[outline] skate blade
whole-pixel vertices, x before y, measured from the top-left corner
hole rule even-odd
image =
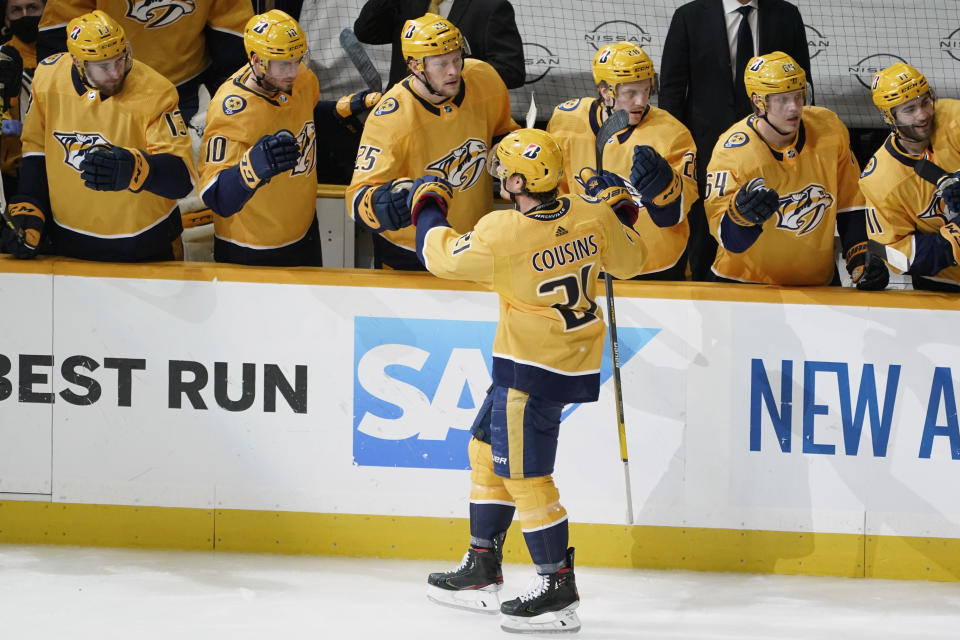
[[[492,585],[484,589],[453,591],[439,588],[428,584],[427,597],[432,602],[445,606],[473,612],[492,615],[499,614],[500,602],[498,594],[501,585]]]
[[[530,618],[514,616],[504,614],[501,619],[501,630],[512,633],[572,633],[580,631],[581,625],[579,617],[575,610],[580,603],[576,602],[564,609],[556,612],[548,612]]]

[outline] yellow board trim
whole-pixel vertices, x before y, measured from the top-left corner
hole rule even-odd
[[[355,556],[455,561],[461,557],[470,535],[467,519],[220,509],[209,509],[0,501],[0,543],[45,544]],[[960,581],[960,540],[954,539],[674,527],[570,523],[570,540],[577,548],[577,562],[583,566],[668,569],[946,581]],[[531,563],[518,527],[514,526],[506,538],[505,562]]]
[[[101,263],[49,257],[26,261],[3,255],[0,259],[0,273],[25,273],[88,277],[237,282],[464,291],[489,291],[486,287],[471,282],[440,279],[426,272],[400,272],[370,269],[343,269],[308,267],[285,268],[232,265],[203,262],[165,262],[138,264]],[[911,309],[960,310],[960,296],[929,291],[895,290],[869,292],[837,287],[786,287],[724,283],[616,281],[613,289],[618,297],[702,301],[718,301]]]

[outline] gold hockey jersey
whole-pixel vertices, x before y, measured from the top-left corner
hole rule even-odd
[[[409,78],[395,85],[385,94],[365,124],[351,182],[346,192],[347,209],[352,220],[358,218],[359,196],[364,187],[375,187],[399,178],[415,179],[428,174],[445,178],[454,188],[454,196],[448,214],[448,222],[460,233],[469,231],[481,216],[492,208],[492,180],[487,170],[488,154],[492,139],[519,128],[511,117],[509,97],[505,85],[493,67],[481,60],[465,59],[460,90],[457,96],[435,105],[416,93]],[[411,251],[415,251],[415,230],[411,226],[397,231],[385,231],[381,235],[390,242]]]
[[[755,129],[755,116],[749,116],[729,128],[719,139],[708,167],[705,201],[705,208],[711,233],[718,239],[719,246],[712,270],[720,277],[744,282],[789,285],[828,285],[834,274],[834,239],[837,215],[864,209],[864,200],[858,185],[859,168],[851,151],[847,129],[833,112],[819,107],[804,107],[800,127],[793,143],[781,149],[769,145]],[[766,187],[775,190],[779,196],[779,210],[763,224],[763,230],[756,242],[741,254],[725,249],[720,228],[721,222],[739,188],[756,177],[763,177]]]
[[[960,170],[960,101],[951,99],[937,99],[935,106],[935,127],[927,152],[920,156],[911,155],[900,146],[892,134],[866,165],[859,182],[867,203],[867,228],[870,238],[895,248],[906,255],[912,262],[916,256],[915,234],[937,234],[946,221],[943,200],[933,185],[915,174],[913,167],[922,156],[950,173]],[[960,280],[960,266],[951,266],[927,277],[934,280],[957,284]]]
[[[689,236],[688,210],[699,197],[695,174],[695,144],[687,128],[666,111],[651,106],[639,124],[628,128],[610,139],[604,150],[603,168],[618,174],[629,183],[634,148],[638,145],[650,145],[661,154],[680,175],[683,183],[680,205],[681,218],[677,224],[669,227],[660,227],[654,223],[640,201],[639,193],[631,188],[636,202],[641,208],[638,220],[634,227],[645,241],[649,252],[641,273],[652,273],[664,270],[676,264],[685,249]],[[562,149],[564,157],[564,173],[560,186],[560,193],[583,193],[583,186],[576,178],[583,167],[596,168],[596,134],[601,125],[599,116],[602,105],[592,98],[578,98],[566,102],[555,108],[547,127]]]
[[[148,154],[172,154],[184,160],[194,184],[196,177],[189,135],[178,108],[178,96],[172,84],[148,66],[135,60],[120,93],[102,100],[100,93],[83,85],[75,72],[70,55],[56,54],[40,62],[34,78],[33,98],[25,119],[22,139],[24,159],[36,155],[44,157],[52,215],[58,225],[74,232],[100,238],[130,238],[150,229],[168,217],[177,206],[177,202],[145,190],[138,193],[127,191],[98,191],[87,188],[82,181],[79,166],[86,152],[96,145],[108,144],[143,150]]]
[[[241,69],[222,84],[208,105],[207,120],[199,166],[201,195],[215,184],[221,171],[238,165],[243,154],[255,144],[260,137],[286,130],[298,139],[300,150],[297,165],[290,171],[273,177],[270,182],[259,187],[238,212],[228,217],[214,216],[215,233],[218,238],[247,247],[265,249],[286,246],[303,238],[315,217],[316,193],[316,143],[314,109],[319,99],[319,85],[316,76],[301,62],[292,93],[281,93],[272,98],[246,87],[243,82],[251,72],[248,68]]]
[[[645,243],[634,230],[621,224],[607,205],[584,196],[568,196],[540,206],[524,214],[514,210],[499,210],[485,215],[472,231],[462,235],[448,226],[436,226],[426,232],[422,256],[427,269],[441,278],[471,280],[487,286],[500,295],[500,316],[493,349],[493,383],[558,401],[581,402],[597,400],[605,327],[596,298],[599,272],[606,271],[619,278],[633,277],[641,269],[646,253]]]
[[[235,0],[47,0],[40,24],[41,30],[53,27],[65,27],[72,18],[98,9],[103,10],[122,26],[136,58],[146,63],[176,85],[195,77],[211,63],[205,47],[204,29],[208,24],[214,29],[233,33],[242,38],[245,24],[253,14],[250,2]]]

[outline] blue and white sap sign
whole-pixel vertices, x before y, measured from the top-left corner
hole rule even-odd
[[[470,428],[491,383],[492,351],[497,322],[369,317],[355,317],[353,454],[356,465],[374,466],[453,469],[468,469],[467,446]],[[660,329],[619,329],[621,366],[630,360]],[[608,351],[605,348],[601,376],[601,385],[613,376]],[[563,413],[563,419],[570,415],[579,405],[569,405]]]

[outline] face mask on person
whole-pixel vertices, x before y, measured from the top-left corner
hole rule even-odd
[[[25,16],[10,22],[10,30],[18,39],[25,43],[33,43],[37,39],[40,16]]]

